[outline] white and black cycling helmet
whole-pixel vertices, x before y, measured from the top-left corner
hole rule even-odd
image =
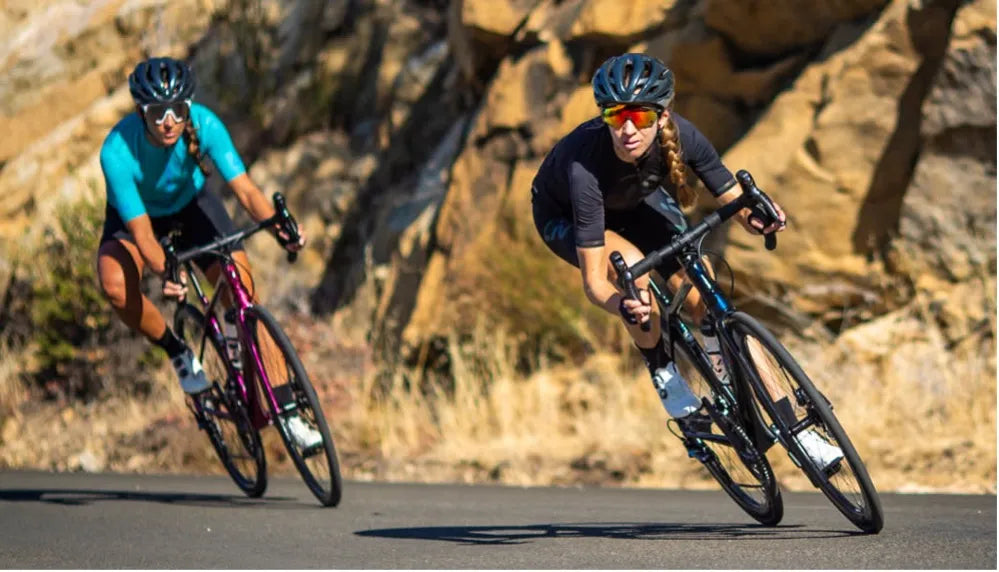
[[[674,97],[674,74],[665,64],[656,58],[640,53],[627,53],[609,58],[597,69],[592,79],[593,92],[598,106],[603,107],[624,104],[636,104],[653,105],[665,110]]]
[[[128,78],[130,92],[135,102],[140,105],[183,102],[192,99],[195,89],[195,77],[192,69],[184,62],[171,58],[151,58],[138,64]]]

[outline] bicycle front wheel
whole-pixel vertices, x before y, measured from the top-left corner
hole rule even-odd
[[[678,344],[676,355],[678,368],[694,392],[708,401],[708,410],[713,422],[710,431],[702,434],[685,435],[684,440],[688,448],[739,507],[760,523],[769,526],[776,526],[783,517],[783,502],[779,488],[768,460],[765,455],[757,449],[741,425],[734,420],[736,410],[725,404],[728,397],[716,395],[706,380],[701,368],[695,366],[686,347]],[[720,411],[716,404],[725,408]]]
[[[259,356],[256,367],[262,368],[275,394],[282,397],[276,408],[268,399],[274,417],[275,425],[296,467],[309,489],[324,506],[337,506],[342,496],[342,480],[334,443],[317,395],[291,342],[272,315],[264,307],[254,306],[246,310],[247,327],[253,335],[253,341]],[[291,432],[290,425],[293,421],[299,425],[303,423],[309,432],[317,431],[321,436],[321,442],[303,445]]]
[[[206,320],[201,311],[185,303],[176,312],[174,318],[174,330],[197,356],[212,387],[210,390],[190,397],[194,404],[194,411],[200,427],[204,429],[221,462],[237,486],[249,497],[256,498],[263,494],[267,485],[265,456],[258,429],[254,428],[241,399],[234,394],[230,395],[222,388],[228,387],[229,369],[223,342],[206,330]]]
[[[883,528],[883,513],[879,497],[861,458],[833,412],[831,403],[815,386],[792,356],[773,334],[747,313],[737,312],[730,316],[727,325],[735,340],[742,364],[749,375],[766,414],[781,436],[781,442],[787,448],[792,460],[844,515],[860,529],[869,533],[877,533]],[[805,452],[801,435],[808,430],[824,442],[824,446],[832,445],[842,450],[842,459],[822,467]]]

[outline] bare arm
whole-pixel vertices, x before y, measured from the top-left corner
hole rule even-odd
[[[243,173],[228,182],[242,206],[257,223],[275,215],[276,211],[273,205],[247,174]],[[299,243],[285,246],[288,250],[299,250],[306,244],[305,231],[299,228]],[[280,229],[273,230],[284,239],[288,239],[286,233]]]
[[[605,252],[605,246],[576,248],[583,280],[584,292],[590,301],[611,314],[620,315],[620,307],[623,297],[609,278],[608,258]],[[642,290],[641,296],[646,300],[625,299],[623,303],[627,310],[641,323],[648,321],[652,309],[646,291]]]
[[[577,247],[577,251],[583,282],[584,291],[588,299],[594,304],[612,313],[617,314],[621,296],[614,285],[608,278],[608,259],[605,253],[605,247],[601,246],[581,248]]]
[[[259,222],[275,215],[275,211],[273,206],[264,194],[256,185],[245,172],[228,182],[242,207],[250,214],[254,221]]]
[[[153,230],[150,218],[146,213],[127,222],[126,226],[133,237],[140,252],[148,267],[156,274],[162,277],[165,271],[165,253],[157,240]]]

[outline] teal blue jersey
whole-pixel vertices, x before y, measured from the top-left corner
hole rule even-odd
[[[122,220],[126,222],[144,214],[154,217],[166,216],[178,212],[195,197],[204,185],[205,178],[187,149],[183,137],[170,147],[158,147],[147,139],[143,121],[138,113],[131,113],[116,124],[104,141],[100,155],[100,160],[106,184],[108,203],[117,210]],[[201,151],[209,157],[227,183],[245,172],[245,167],[222,120],[205,106],[193,102],[191,109],[191,119],[197,131]]]

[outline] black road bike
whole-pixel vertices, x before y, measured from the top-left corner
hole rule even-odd
[[[749,173],[741,169],[735,176],[744,193],[629,268],[618,251],[611,254],[619,285],[628,297],[638,298],[634,280],[650,271],[666,259],[675,258],[686,271],[687,279],[674,295],[650,280],[650,289],[659,308],[662,335],[679,368],[693,388],[701,380],[702,410],[680,426],[679,436],[691,456],[700,461],[737,504],[751,516],[765,525],[775,525],[783,518],[783,500],[765,451],[780,442],[793,462],[855,526],[867,533],[878,533],[883,525],[883,513],[878,495],[863,462],[834,413],[832,403],[820,392],[791,354],[768,329],[750,315],[737,310],[721,291],[702,259],[701,241],[713,230],[746,207],[766,226],[779,219],[770,198],[758,188]],[[729,374],[727,384],[717,375],[711,359],[694,334],[694,328],[680,316],[680,308],[692,286],[697,289],[708,311],[701,325],[718,336],[724,368]],[[805,431],[842,451],[842,457],[823,467],[806,453],[802,440]],[[766,248],[776,249],[776,234],[765,235]]]

